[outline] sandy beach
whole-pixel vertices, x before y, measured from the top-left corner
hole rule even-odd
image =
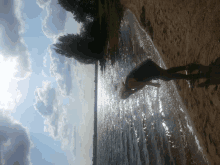
[[[208,65],[220,56],[220,2],[212,0],[208,1],[203,0],[201,1],[182,1],[176,0],[172,2],[165,0],[121,0],[122,5],[129,9],[136,17],[139,22],[152,38],[155,46],[159,52],[163,60],[168,68],[178,66],[184,65],[195,62],[204,65]],[[220,131],[219,127],[220,123],[220,91],[219,87],[215,90],[215,86],[211,85],[207,90],[204,88],[195,88],[192,90],[186,80],[178,80],[176,82],[181,98],[188,110],[188,113],[195,127],[200,143],[204,146],[205,152],[207,152],[208,157],[207,157],[211,164],[220,164]],[[153,33],[149,29],[149,27],[143,24],[143,19],[141,20],[141,14],[145,16],[145,21],[151,26]],[[200,83],[206,80],[199,80]],[[144,5],[145,12],[142,11]]]

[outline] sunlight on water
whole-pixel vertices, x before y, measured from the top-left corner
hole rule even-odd
[[[168,135],[169,133],[169,131],[167,130],[169,130],[165,123],[166,122],[162,122],[162,124],[165,129],[167,133]]]
[[[198,147],[200,151],[202,150],[201,145],[200,147],[199,142],[196,135],[195,134],[195,139]]]
[[[182,107],[179,105],[179,109],[183,112],[184,112]]]
[[[192,134],[193,132],[192,126],[189,125],[189,122],[187,117],[185,115],[185,118],[187,122],[187,126],[189,129]]]
[[[192,88],[192,85],[189,80],[186,80],[189,87],[190,88]],[[185,72],[187,76],[188,74],[187,70],[186,69]]]

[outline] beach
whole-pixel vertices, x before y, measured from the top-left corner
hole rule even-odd
[[[147,85],[142,89],[133,94],[128,98],[124,100],[120,98],[120,94],[121,84],[125,79],[129,72],[136,66],[147,59],[151,59],[161,67],[167,70],[167,68],[159,53],[154,46],[150,36],[141,28],[134,15],[127,9],[120,26],[119,53],[121,59],[116,61],[115,65],[111,65],[111,61],[108,61],[104,74],[98,74],[98,79],[97,128],[97,160],[98,164],[131,164],[132,162],[139,165],[146,164],[176,164],[180,165],[191,164],[210,164],[207,159],[207,154],[202,145],[198,141],[198,137],[195,128],[189,118],[186,107],[183,103],[179,95],[175,81],[170,81],[166,82],[161,80],[153,80],[161,84],[160,88]]]
[[[195,62],[204,65],[208,65],[220,56],[220,2],[216,3],[213,1],[206,2],[205,0],[199,2],[191,1],[180,1],[178,0],[171,2],[167,0],[129,0],[131,1],[121,0],[122,5],[129,9],[136,17],[138,21],[149,34],[153,40],[154,45],[158,51],[167,67],[167,68],[184,65]],[[215,86],[211,85],[207,90],[204,88],[197,88],[191,89],[187,81],[183,80],[175,81],[180,96],[187,109],[187,112],[196,130],[198,137],[198,139],[207,154],[207,157],[211,164],[220,164],[220,131],[219,127],[220,123],[220,91],[219,87],[215,90]],[[150,25],[153,30],[153,36],[148,27],[144,26],[140,17],[142,13],[143,5],[145,9],[145,21],[150,22]],[[199,83],[203,82],[205,80],[199,80]]]

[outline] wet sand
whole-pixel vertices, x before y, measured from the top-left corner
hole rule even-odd
[[[212,0],[208,2],[204,0],[198,2],[194,1],[182,1],[176,0],[172,2],[165,0],[121,0],[122,5],[129,9],[136,17],[138,21],[150,35],[156,48],[159,52],[163,60],[168,68],[178,66],[185,65],[194,62],[199,63],[204,65],[208,65],[220,56],[220,2]],[[220,131],[219,127],[220,123],[220,87],[215,90],[213,85],[206,90],[205,88],[197,88],[191,89],[186,80],[178,80],[176,83],[180,95],[188,111],[188,113],[196,129],[199,141],[203,146],[208,155],[208,160],[213,164],[220,164]],[[149,26],[144,25],[140,18],[141,14],[145,16],[145,21],[149,23],[150,22],[153,32],[149,30]],[[145,6],[145,14],[142,13],[142,7]],[[199,80],[200,83],[206,80]]]

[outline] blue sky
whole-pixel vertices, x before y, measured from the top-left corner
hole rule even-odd
[[[47,165],[73,164],[92,164],[92,140],[93,132],[94,76],[94,66],[80,64],[73,59],[68,59],[55,53],[53,49],[52,44],[57,42],[58,37],[67,33],[79,33],[80,29],[80,25],[74,21],[72,14],[67,12],[58,5],[56,0],[38,0],[34,1],[26,0],[0,0],[0,32],[1,36],[0,41],[0,67],[1,84],[0,88],[1,92],[0,97],[0,119],[1,135],[6,138],[1,143],[4,150],[6,164],[10,165],[11,162],[20,161],[20,164]],[[24,148],[23,156],[16,148],[18,144]],[[19,160],[18,157],[25,157],[25,160]],[[22,133],[21,140],[17,137]],[[14,134],[9,133],[10,131]]]

